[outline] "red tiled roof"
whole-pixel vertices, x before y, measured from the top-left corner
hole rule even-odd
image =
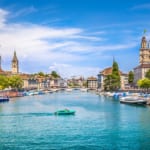
[[[106,75],[110,75],[112,72],[112,67],[108,67],[110,68],[107,68],[101,71],[100,74]],[[123,74],[120,70],[119,72],[121,75],[124,74],[124,72]]]
[[[86,80],[96,80],[98,79],[94,77],[90,77]]]

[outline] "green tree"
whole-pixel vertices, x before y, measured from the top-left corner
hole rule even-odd
[[[130,71],[128,75],[128,83],[131,85],[133,85],[134,79],[134,75],[133,71]]]
[[[58,75],[56,71],[52,71],[51,74],[51,76],[55,78],[59,78],[60,77],[59,73]]]
[[[9,79],[9,84],[11,87],[12,88],[17,89],[21,89],[23,85],[23,80],[18,76],[11,76]]]
[[[146,78],[138,80],[138,82],[137,83],[140,88],[147,89],[147,91],[150,87],[150,79]]]
[[[39,72],[38,75],[42,77],[46,76],[45,75],[43,72]]]
[[[120,74],[118,65],[116,61],[113,61],[112,69],[112,73],[109,75],[107,75],[105,80],[104,81],[104,90],[109,90],[114,91],[119,89],[120,87],[121,82],[120,79]]]
[[[9,78],[7,76],[1,75],[0,76],[0,88],[3,89],[10,87],[9,86]]]
[[[150,69],[146,72],[145,77],[149,79],[150,79]]]
[[[110,74],[111,75],[107,75],[104,81],[104,89],[105,91],[112,90],[112,75]]]

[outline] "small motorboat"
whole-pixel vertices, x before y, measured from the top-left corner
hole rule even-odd
[[[9,101],[9,98],[7,97],[0,97],[0,102],[4,102]]]
[[[74,115],[75,114],[75,110],[63,109],[65,110],[59,110],[53,113],[56,115]]]

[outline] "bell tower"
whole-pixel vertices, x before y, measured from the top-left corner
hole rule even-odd
[[[18,74],[19,72],[19,62],[16,55],[16,51],[14,51],[14,53],[12,61],[12,66],[11,71],[12,69],[12,74]]]
[[[145,36],[144,37],[143,35],[141,42],[140,55],[140,64],[150,64],[150,52],[149,41],[148,44]]]

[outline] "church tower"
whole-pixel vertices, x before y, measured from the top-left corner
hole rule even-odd
[[[14,51],[14,55],[12,61],[12,74],[18,74],[19,72],[19,62],[16,55],[16,51]]]
[[[145,36],[143,36],[141,42],[140,55],[140,64],[150,64],[150,50],[149,43],[150,45],[149,41],[148,44]]]

